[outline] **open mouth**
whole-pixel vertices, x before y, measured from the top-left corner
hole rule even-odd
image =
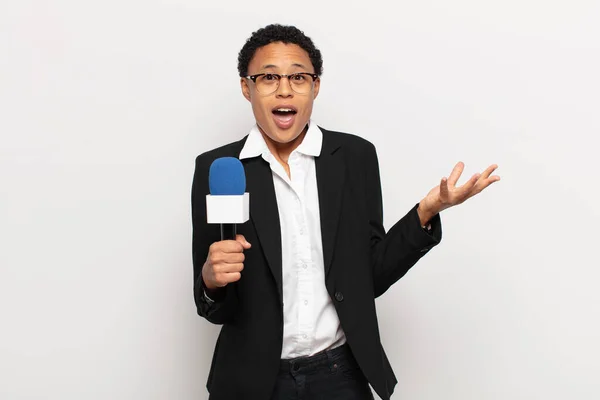
[[[296,113],[297,115],[297,108],[290,106],[278,106],[272,110],[273,116],[274,116],[274,120],[276,124],[279,128],[284,129],[291,127],[293,125],[295,118]]]
[[[295,108],[285,107],[278,107],[273,109],[273,114],[280,116],[285,116],[294,115],[298,112],[297,111]]]

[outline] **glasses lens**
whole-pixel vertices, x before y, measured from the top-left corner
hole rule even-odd
[[[312,87],[313,81],[311,75],[305,74],[297,73],[299,74],[293,74],[289,76],[289,81],[292,88],[296,93],[301,94],[305,94],[309,93]]]
[[[259,93],[264,94],[270,94],[276,91],[279,85],[279,77],[273,74],[268,74],[257,77],[256,82],[256,88]]]
[[[313,80],[311,75],[302,73],[298,73],[296,74],[292,74],[288,76],[289,83],[293,91],[299,94],[308,94],[312,88]],[[256,78],[256,88],[259,93],[264,94],[273,94],[279,88],[281,77],[275,74],[265,74]]]

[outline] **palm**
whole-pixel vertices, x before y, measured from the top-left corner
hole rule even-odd
[[[441,183],[430,191],[423,201],[423,206],[431,210],[436,210],[439,212],[450,207],[460,204],[477,194],[493,183],[500,180],[500,177],[496,175],[490,176],[498,166],[494,164],[488,167],[483,173],[473,175],[466,183],[461,186],[456,185],[464,169],[464,163],[460,162],[456,164],[448,179],[442,178]]]

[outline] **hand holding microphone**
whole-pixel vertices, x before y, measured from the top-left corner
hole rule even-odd
[[[241,235],[236,234],[236,225],[246,222],[249,218],[249,194],[245,193],[246,183],[245,175],[243,166],[237,158],[229,157],[224,157],[215,160],[210,166],[209,175],[209,183],[210,195],[206,196],[207,214],[207,223],[218,223],[221,227],[221,241],[213,243],[210,247],[206,262],[203,266],[202,275],[206,288],[212,290],[225,286],[229,283],[237,281],[241,278],[241,272],[244,267],[243,263],[245,258],[243,251],[251,247],[250,243]]]
[[[225,240],[213,243],[210,247],[208,256],[202,270],[202,276],[207,289],[211,290],[226,286],[229,283],[237,281],[241,278],[241,272],[244,267],[243,263],[245,258],[243,251],[252,247],[246,240],[243,235],[237,235],[236,240]]]

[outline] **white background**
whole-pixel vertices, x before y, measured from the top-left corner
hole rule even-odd
[[[325,72],[313,117],[324,128],[355,133],[375,143],[379,151],[387,228],[402,216],[462,159],[468,176],[498,162],[502,180],[478,197],[443,214],[444,241],[377,302],[384,345],[399,379],[395,399],[540,399],[551,400],[600,398],[600,336],[599,183],[596,167],[600,129],[600,2],[542,0],[385,2],[381,1],[214,2],[192,0],[0,1],[0,399],[187,400],[207,398],[205,383],[218,329],[196,315],[192,294],[190,191],[195,155],[244,136],[253,124],[251,108],[240,92],[236,68],[238,51],[252,31],[272,22],[295,24],[309,35],[323,52]]]

